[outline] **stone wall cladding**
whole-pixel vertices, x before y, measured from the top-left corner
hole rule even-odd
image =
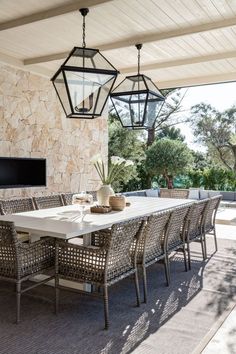
[[[38,157],[47,159],[47,187],[40,187],[16,189],[0,189],[0,198],[39,195],[52,193],[85,190],[97,190],[100,184],[96,171],[89,161],[94,154],[100,153],[106,160],[108,141],[108,132],[106,114],[102,117],[92,120],[67,119],[61,107],[52,84],[50,80],[12,67],[0,64],[0,157]]]

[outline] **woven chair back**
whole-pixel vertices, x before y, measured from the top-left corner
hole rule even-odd
[[[107,245],[104,246],[108,249],[106,262],[107,268],[107,279],[110,280],[123,275],[130,269],[130,270],[134,268],[134,259],[131,255],[130,249],[133,242],[138,233],[142,226],[144,221],[140,218],[136,218],[128,221],[119,223],[112,226],[110,235],[107,239]]]
[[[190,209],[188,217],[188,229],[187,231],[189,240],[194,239],[202,234],[203,219],[204,211],[206,207],[209,200],[210,199],[204,199],[193,204]]]
[[[189,195],[189,190],[185,189],[161,189],[160,192],[160,197],[163,198],[170,198],[183,199],[187,199]]]
[[[189,205],[183,205],[185,206],[178,207],[174,209],[171,213],[167,227],[166,236],[164,242],[164,247],[165,251],[178,248],[178,246],[182,245],[185,240],[185,233],[187,225],[187,217],[190,207]]]
[[[222,198],[222,195],[218,195],[211,198],[209,200],[205,209],[203,217],[204,219],[204,231],[207,232],[211,231],[215,226],[215,219],[216,215],[220,202]]]
[[[93,200],[94,202],[97,201],[97,192],[95,191],[88,191],[85,193],[91,194],[93,196]]]
[[[24,212],[35,210],[34,204],[32,198],[19,198],[15,199],[3,200],[1,202],[1,213],[4,214],[8,214]]]
[[[141,236],[138,243],[137,256],[137,263],[143,263],[147,264],[155,260],[162,255],[164,255],[163,245],[164,243],[165,232],[168,220],[169,220],[171,211],[166,211],[157,213],[152,215],[148,218],[145,230]]]
[[[19,241],[18,242],[17,236],[13,222],[1,221],[0,222],[0,275],[1,277],[12,278],[16,277],[18,273],[17,261],[18,255],[17,249],[16,245],[17,245]]]
[[[35,197],[33,198],[36,209],[43,209],[60,207],[64,205],[63,202],[62,198],[60,194],[54,194],[56,195],[45,196]]]
[[[63,202],[64,205],[72,205],[72,200],[74,193],[65,193],[61,194],[61,195]]]

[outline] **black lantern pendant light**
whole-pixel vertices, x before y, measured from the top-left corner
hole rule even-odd
[[[51,79],[66,115],[69,118],[85,118],[92,119],[101,116],[102,112],[104,108],[116,78],[119,73],[107,59],[100,53],[98,49],[92,49],[86,48],[85,37],[85,18],[89,11],[86,7],[79,10],[83,17],[83,42],[82,47],[74,47],[69,56]]]
[[[144,75],[140,74],[140,51],[142,47],[142,44],[137,44],[136,47],[138,51],[138,71],[137,75],[127,76],[113,91],[110,96],[117,115],[119,118],[123,127],[134,129],[149,129],[153,127],[164,102],[165,98],[160,92],[156,85],[152,81],[150,78]]]

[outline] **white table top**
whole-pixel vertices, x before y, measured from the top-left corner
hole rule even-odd
[[[80,213],[77,205],[73,205],[56,208],[46,209],[20,213],[9,215],[0,215],[0,220],[10,221],[14,222],[17,230],[29,232],[35,235],[58,237],[64,239],[68,239],[110,227],[115,223],[125,221],[135,217],[145,216],[163,210],[186,204],[192,204],[195,200],[187,199],[151,198],[144,197],[128,197],[127,201],[131,202],[131,206],[127,207],[122,211],[115,211],[105,214],[99,214],[91,213],[88,209],[83,222],[80,221]]]

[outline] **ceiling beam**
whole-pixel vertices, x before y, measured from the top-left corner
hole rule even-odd
[[[172,39],[189,35],[192,35],[218,29],[231,27],[236,25],[236,17],[234,17],[222,20],[183,28],[159,33],[157,32],[150,33],[133,36],[127,38],[123,40],[114,42],[110,42],[99,46],[100,51],[105,51],[123,48],[133,46],[137,43],[146,43],[157,42],[163,40]],[[31,58],[24,60],[24,65],[28,65],[51,61],[58,60],[66,58],[69,53],[69,52],[53,53],[49,55]],[[91,46],[95,48],[98,46],[95,44]]]
[[[66,14],[75,11],[79,10],[80,8],[87,7],[94,7],[101,4],[112,1],[114,0],[77,0],[62,6],[56,7],[54,7],[50,9],[39,12],[33,13],[29,15],[17,18],[4,22],[0,23],[0,31],[7,30],[39,21]]]
[[[146,71],[154,70],[172,67],[188,65],[201,63],[213,61],[218,60],[234,58],[236,57],[236,50],[232,51],[220,53],[216,53],[208,55],[192,57],[182,59],[167,61],[162,62],[143,65],[141,65],[141,71],[145,72]],[[119,68],[119,70],[122,74],[133,73],[137,71],[137,65],[131,67]]]
[[[0,63],[17,68],[19,68],[25,71],[29,71],[36,74],[47,78],[52,76],[51,71],[48,70],[48,69],[41,67],[37,65],[32,66],[28,67],[24,66],[23,61],[21,60],[5,54],[4,53],[0,53]]]
[[[155,83],[158,87],[159,89],[176,88],[190,87],[203,85],[212,84],[231,82],[235,82],[236,80],[236,72],[232,72],[232,73],[219,74],[206,76],[189,77],[177,80],[161,81]]]

